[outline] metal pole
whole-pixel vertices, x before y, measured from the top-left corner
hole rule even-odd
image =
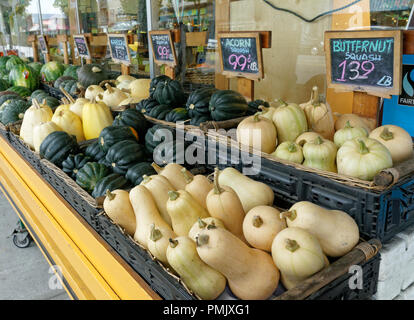
[[[76,14],[77,28],[77,33],[80,34],[81,32],[80,27],[80,23],[79,6],[79,0],[76,0],[75,5]]]
[[[147,17],[147,29],[148,33],[153,30],[152,8],[151,1],[151,0],[144,0],[146,1]],[[151,45],[150,41],[151,41],[149,34],[148,35],[148,45],[149,53],[150,73],[150,77],[151,79],[155,77],[155,65],[153,57],[153,53],[151,49]]]
[[[42,14],[41,9],[40,0],[37,0],[37,2],[39,13],[39,22],[41,35],[43,35],[43,25]]]

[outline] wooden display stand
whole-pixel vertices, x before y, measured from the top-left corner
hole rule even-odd
[[[31,35],[28,37],[28,41],[31,45],[33,52],[33,56],[34,62],[39,62],[38,48],[37,45],[37,39],[36,35]]]
[[[48,41],[48,37],[43,35],[39,35],[41,36],[37,36],[37,39],[42,52],[45,56],[45,61],[46,63],[51,61],[49,47]]]
[[[58,35],[57,37],[57,41],[60,43],[62,43],[63,50],[64,62],[65,64],[69,64],[70,63],[68,51],[68,45],[69,37],[66,35]]]

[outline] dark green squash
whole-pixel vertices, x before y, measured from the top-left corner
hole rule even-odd
[[[40,100],[39,98],[38,102],[42,102],[40,103],[45,104],[48,106],[53,110],[54,109],[60,105],[62,105],[61,104],[58,99],[55,98],[51,96],[40,96]]]
[[[121,141],[113,145],[108,151],[106,155],[106,161],[111,164],[111,167],[114,172],[125,175],[130,167],[137,163],[145,161],[145,148],[141,145],[136,142],[132,141],[124,140],[126,141]]]
[[[174,141],[167,141],[169,142],[164,142],[160,144],[154,149],[153,156],[153,161],[161,166],[171,163],[176,163],[183,164],[185,161],[185,152],[186,148],[189,143],[180,142]]]
[[[184,105],[186,100],[185,99],[185,95],[180,82],[169,79],[171,80],[160,81],[157,85],[156,89],[154,93],[154,98],[158,101],[160,105],[167,105],[174,108],[180,107]]]
[[[105,195],[107,190],[111,191],[118,190],[124,190],[130,188],[131,185],[129,181],[125,179],[125,177],[121,175],[116,173],[113,173],[108,175],[102,179],[98,181],[91,195],[95,198],[101,197]]]
[[[166,115],[165,120],[165,121],[175,123],[179,121],[184,121],[189,119],[189,116],[187,110],[184,108],[177,108],[172,110]]]
[[[171,80],[171,78],[165,75],[161,75],[152,79],[150,83],[150,97],[153,98],[157,85],[162,81],[166,81]]]
[[[211,99],[212,94],[218,90],[214,88],[202,88],[196,90],[191,93],[188,99],[186,104],[186,108],[190,117],[193,118],[197,116],[206,115],[210,116],[209,104]]]
[[[267,102],[259,99],[259,100],[252,101],[248,103],[248,110],[246,114],[247,115],[253,115],[257,113],[263,111],[259,108],[262,106],[266,107],[264,108],[269,108],[270,106],[271,105]]]
[[[41,157],[45,158],[59,167],[62,167],[62,162],[71,154],[76,154],[78,150],[78,146],[77,141],[75,136],[62,131],[53,132],[46,137],[41,144],[39,152]]]
[[[107,73],[105,69],[101,66],[96,64],[86,64],[77,70],[78,78],[78,82],[85,88],[89,87],[91,85],[99,85],[99,83],[109,78]]]
[[[69,94],[73,95],[77,94],[78,90],[78,82],[75,80],[66,80],[62,82],[60,87],[59,89],[63,87],[63,89],[67,91]]]
[[[0,106],[2,106],[6,101],[11,100],[24,100],[23,98],[16,93],[14,94],[7,94],[0,97]]]
[[[135,109],[127,109],[119,114],[119,115],[115,117],[113,124],[113,126],[128,126],[133,128],[138,134],[139,141],[143,141],[146,133],[147,131],[147,121],[146,119],[141,112]]]
[[[103,158],[105,158],[106,153],[103,151],[99,143],[97,142],[90,144],[85,150],[85,155],[90,157],[96,161],[97,162]]]
[[[88,192],[91,193],[94,189],[99,180],[100,180],[107,176],[111,173],[110,169],[103,164],[101,164],[94,162],[87,163],[78,171],[76,179],[76,183]]]
[[[230,90],[221,90],[214,93],[211,98],[210,103],[210,109],[211,115],[213,120],[218,121],[223,121],[232,119],[242,117],[246,115],[248,109],[248,105],[246,100],[240,93]]]
[[[202,123],[204,122],[211,121],[212,119],[210,115],[210,114],[208,115],[204,115],[198,116],[191,118],[191,120],[189,124],[193,126],[198,126]]]
[[[160,144],[165,141],[166,137],[172,141],[174,138],[174,131],[172,128],[166,127],[159,125],[155,125],[147,131],[145,138],[145,146],[148,152],[152,154],[155,148]]]
[[[136,164],[129,168],[125,176],[132,184],[133,186],[137,186],[138,185],[142,182],[143,178],[144,175],[151,176],[151,175],[155,175],[157,174],[155,170],[152,166],[150,162],[142,162]]]
[[[112,146],[121,141],[130,140],[136,142],[138,141],[136,137],[133,132],[129,126],[110,126],[103,129],[100,134],[98,140],[100,144],[103,151],[107,152]]]
[[[172,109],[170,106],[166,105],[159,105],[155,107],[147,114],[150,117],[155,118],[159,120],[164,120],[168,113],[172,111]]]
[[[62,85],[62,83],[68,80],[74,80],[76,81],[73,77],[69,76],[62,76],[60,77],[56,80],[54,84],[54,88],[59,89]]]
[[[154,99],[149,98],[147,99],[141,100],[137,105],[136,109],[142,113],[143,115],[147,114],[155,107],[159,105],[159,103]]]
[[[76,177],[79,170],[82,169],[85,164],[94,160],[90,157],[80,153],[80,154],[73,155],[69,155],[67,159],[62,163],[62,170],[72,178],[76,180]]]
[[[30,106],[31,105],[27,102],[22,100],[12,100],[7,104],[4,108],[1,113],[1,122],[5,125],[18,121],[23,119],[24,114],[26,111]]]
[[[11,87],[10,86],[8,82],[2,79],[0,79],[0,91],[4,91],[8,89],[7,88]]]
[[[36,99],[40,101],[39,98],[40,96],[44,97],[42,96],[48,96],[48,95],[44,90],[38,89],[34,91],[33,91],[30,97],[32,99]]]

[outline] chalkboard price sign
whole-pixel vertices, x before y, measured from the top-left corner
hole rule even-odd
[[[38,40],[40,47],[42,53],[47,54],[49,50],[48,51],[48,47],[45,37],[43,35],[39,35],[38,38]]]
[[[260,43],[260,34],[253,32],[245,32],[241,33],[219,33],[218,38],[218,43],[221,61],[222,74],[229,76],[243,77],[254,80],[263,78],[262,49]]]
[[[86,37],[83,35],[74,35],[73,38],[74,38],[74,42],[77,48],[79,56],[82,57],[89,59],[91,59],[89,46]]]
[[[159,65],[166,65],[172,67],[177,66],[177,59],[172,38],[171,31],[168,30],[164,31],[153,31],[149,32],[150,36],[150,41],[154,58],[155,63]]]
[[[128,45],[128,40],[126,35],[116,34],[108,34],[108,41],[110,49],[112,60],[117,63],[121,63],[125,65],[130,65],[131,63],[131,58]]]
[[[343,90],[367,92],[374,95],[389,95],[400,94],[401,90],[401,66],[402,52],[401,31],[347,31],[343,32],[327,32],[325,35],[325,40],[327,63],[327,70],[328,86],[334,88],[338,88]]]

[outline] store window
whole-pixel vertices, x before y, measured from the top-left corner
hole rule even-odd
[[[376,0],[371,0],[370,6],[371,16],[371,25],[373,29],[389,28],[400,29],[405,29],[407,25],[414,2],[413,0],[386,1]]]
[[[40,27],[39,10],[37,0],[8,0],[0,2],[0,24],[2,51],[7,54],[7,50],[14,50],[22,57],[33,57],[33,50],[28,44],[27,40],[29,35],[34,34],[38,34],[40,31]]]

